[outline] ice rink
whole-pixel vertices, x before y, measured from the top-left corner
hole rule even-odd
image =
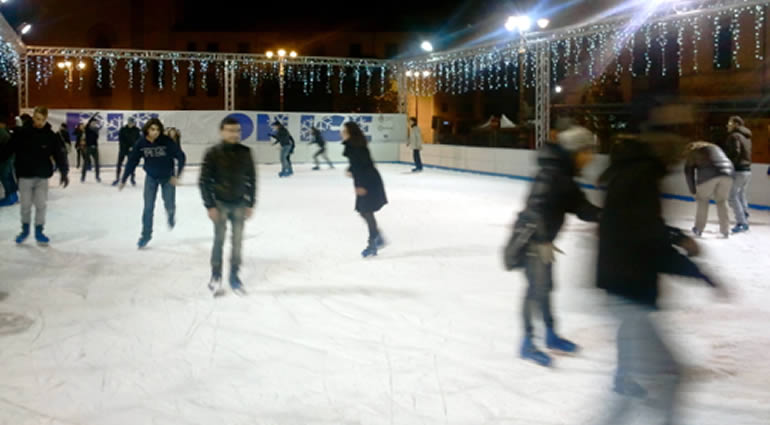
[[[602,310],[603,294],[594,289],[596,226],[570,218],[557,244],[567,255],[558,257],[554,301],[558,330],[584,348],[576,357],[556,356],[554,369],[545,369],[517,358],[522,332],[519,311],[525,284],[523,273],[503,271],[500,252],[529,186],[525,181],[430,169],[413,176],[408,165],[380,164],[390,202],[377,217],[389,245],[373,260],[360,259],[367,237],[364,221],[354,212],[353,183],[344,176],[344,167],[312,173],[308,164],[296,166],[296,176],[279,180],[276,166],[260,166],[258,209],[246,228],[242,276],[250,295],[213,299],[206,287],[213,230],[205,213],[196,183],[199,170],[189,167],[177,192],[178,227],[169,232],[160,198],[156,208],[155,235],[148,249],[138,252],[144,171],[137,171],[139,185],[121,192],[110,186],[115,169],[105,168],[99,185],[91,173],[83,185],[74,171],[69,189],[51,188],[47,228],[52,246],[40,249],[31,241],[17,248],[12,240],[19,230],[18,206],[0,209],[0,424],[103,425],[378,424],[595,424],[608,404],[615,359],[615,321]],[[770,274],[770,213],[752,210],[752,232],[725,240],[717,239],[716,211],[712,209],[701,262],[730,287],[733,297],[725,304],[698,282],[665,280],[664,312],[655,314],[684,365],[685,383],[682,392],[682,423],[694,425],[770,425]],[[669,223],[687,229],[693,226],[694,203],[666,201]],[[636,424],[657,424],[654,398],[634,404]]]

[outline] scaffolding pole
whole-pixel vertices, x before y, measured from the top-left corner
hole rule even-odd
[[[535,136],[536,148],[539,149],[542,145],[548,141],[550,129],[550,51],[548,42],[540,42],[534,46],[536,56],[535,97]]]

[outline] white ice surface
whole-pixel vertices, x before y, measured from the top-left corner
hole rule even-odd
[[[520,209],[528,184],[514,180],[431,170],[414,176],[402,165],[381,165],[390,202],[377,217],[390,245],[374,260],[359,258],[367,237],[364,223],[353,211],[352,185],[341,170],[313,172],[299,164],[294,178],[279,181],[275,166],[262,166],[256,216],[247,224],[242,276],[251,294],[243,299],[230,294],[214,301],[206,289],[213,229],[204,212],[195,181],[199,171],[190,169],[177,193],[178,227],[169,233],[160,199],[156,208],[156,232],[148,250],[137,251],[142,201],[141,185],[120,192],[106,184],[73,182],[65,191],[51,186],[47,232],[53,243],[45,250],[29,242],[19,248],[11,241],[19,229],[18,206],[0,209],[0,332],[0,424],[176,424],[528,424],[594,424],[608,403],[614,360],[614,321],[602,312],[602,294],[593,289],[596,227],[570,218],[557,244],[568,254],[559,257],[554,304],[560,331],[583,346],[581,355],[556,358],[555,369],[545,369],[520,360],[516,355],[522,333],[519,312],[525,282],[522,273],[504,273],[499,255],[515,213]],[[734,289],[730,303],[718,303],[709,290],[696,283],[666,281],[665,312],[657,314],[685,366],[681,408],[684,425],[770,424],[770,280],[770,214],[754,210],[752,232],[726,240],[717,239],[713,220],[706,235],[703,261]],[[694,204],[667,201],[669,221],[684,228],[691,227]],[[654,401],[635,405],[636,424],[654,424]],[[104,169],[105,183],[115,171]]]

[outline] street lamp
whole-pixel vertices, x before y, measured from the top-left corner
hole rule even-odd
[[[433,50],[433,46],[431,42],[427,41],[423,41],[421,44],[421,48],[426,52],[432,52]]]
[[[22,23],[18,28],[19,32],[23,35],[24,35],[30,32],[32,28],[32,25],[28,23],[24,22],[26,23]]]
[[[540,29],[544,29],[547,28],[550,23],[550,21],[549,20],[545,18],[542,18],[537,21],[537,24]]]
[[[287,52],[285,49],[279,49],[277,52],[278,57],[279,71],[279,78],[280,100],[280,110],[283,111],[285,103],[285,67]],[[266,51],[266,57],[270,59],[274,57],[273,51]],[[296,58],[299,54],[293,50],[288,54],[292,58]]]
[[[562,93],[563,91],[563,90],[562,86],[558,85],[557,84],[554,88],[554,92],[558,94]]]
[[[411,70],[407,70],[405,74],[408,77],[412,77],[413,73]]]
[[[284,49],[280,49],[279,51],[278,49],[278,56],[282,58],[286,56],[286,51]]]
[[[290,57],[295,58],[297,57],[297,52],[295,51],[291,51],[290,53]]]
[[[423,71],[422,75],[427,78],[428,77],[431,75],[430,71],[426,70],[424,71]]]
[[[69,83],[72,83],[73,79],[73,66],[76,66],[79,71],[83,71],[86,67],[86,63],[82,61],[78,61],[76,65],[71,61],[67,59],[68,60],[61,61],[57,63],[57,67],[62,70],[66,72],[66,77]]]
[[[267,51],[266,54],[267,58],[273,58],[274,54],[274,52],[272,51]]]

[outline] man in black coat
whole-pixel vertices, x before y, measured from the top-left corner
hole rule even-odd
[[[241,135],[241,125],[235,118],[227,117],[220,124],[222,143],[212,147],[206,152],[199,180],[199,184],[204,205],[208,212],[209,218],[214,222],[215,239],[211,257],[212,275],[209,287],[216,297],[223,294],[221,282],[222,278],[223,249],[226,232],[227,222],[230,221],[232,226],[232,240],[230,286],[236,293],[244,293],[243,285],[238,276],[241,259],[241,248],[245,221],[252,216],[256,200],[256,169],[250,148],[240,143]]]
[[[119,155],[117,165],[116,179],[112,185],[116,187],[119,183],[121,175],[122,164],[129,156],[134,146],[138,141],[141,135],[133,117],[129,117],[126,126],[122,127],[119,132]],[[131,175],[131,184],[135,186],[135,171]]]
[[[553,264],[556,252],[561,252],[552,244],[563,225],[567,213],[575,213],[581,220],[596,222],[602,210],[588,202],[574,178],[592,159],[594,144],[594,135],[585,128],[574,126],[559,134],[559,143],[548,143],[541,148],[538,158],[540,169],[536,175],[524,210],[520,214],[514,226],[514,232],[505,250],[505,263],[508,270],[523,267],[528,281],[528,287],[522,309],[525,335],[520,352],[522,358],[532,360],[544,366],[551,365],[551,357],[538,349],[533,341],[532,308],[533,304],[542,311],[546,327],[546,344],[548,348],[566,352],[574,352],[578,349],[575,344],[557,335],[551,309],[550,294],[553,288]]]
[[[44,107],[39,106],[35,108],[31,123],[15,130],[9,143],[0,149],[0,164],[15,154],[15,166],[20,194],[22,231],[16,239],[16,243],[20,244],[28,238],[30,231],[32,206],[35,205],[35,237],[38,244],[46,246],[49,242],[49,238],[43,233],[46,216],[48,193],[48,180],[53,174],[53,165],[50,160],[53,156],[61,176],[61,186],[66,187],[69,183],[67,162],[60,147],[60,141],[47,122],[48,110]]]
[[[281,172],[279,173],[279,177],[287,177],[292,175],[293,171],[290,160],[290,156],[293,151],[294,145],[293,139],[287,129],[280,122],[276,121],[271,125],[275,132],[272,136],[275,140],[274,144],[280,144],[281,148],[280,157],[282,168]]]
[[[597,286],[608,293],[610,310],[621,323],[617,336],[617,349],[618,363],[614,383],[614,391],[625,396],[646,397],[646,390],[632,378],[633,374],[660,376],[660,399],[664,404],[662,408],[670,424],[673,417],[679,378],[679,365],[663,341],[649,315],[657,309],[659,273],[665,273],[702,279],[712,286],[716,286],[692,261],[675,249],[675,245],[684,248],[691,256],[698,253],[697,243],[677,229],[667,226],[662,217],[660,182],[667,172],[667,168],[680,158],[684,140],[660,127],[614,145],[611,155],[611,164],[601,178],[606,187],[606,199],[600,222],[597,274]],[[606,423],[616,425],[628,411],[629,399],[625,398],[612,409],[612,413]],[[664,113],[669,117],[674,117],[673,113]]]
[[[98,121],[99,113],[97,112],[90,118],[85,127],[85,151],[84,153],[85,161],[81,176],[81,182],[85,181],[87,171],[92,165],[91,161],[93,161],[94,170],[97,182],[101,182],[100,175],[100,171],[98,145],[98,141],[100,128],[100,124]]]
[[[733,229],[734,233],[746,232],[749,228],[748,221],[749,214],[748,209],[749,207],[746,194],[751,179],[752,149],[752,132],[744,126],[744,122],[742,118],[738,116],[734,116],[729,119],[727,127],[729,133],[727,139],[722,147],[724,151],[733,163],[735,169],[733,186],[729,196],[729,201],[734,213],[736,221],[736,225]]]
[[[688,145],[685,166],[685,174],[689,189],[691,194],[695,195],[697,203],[696,222],[692,232],[697,236],[701,236],[707,223],[710,198],[715,199],[720,225],[720,231],[725,238],[729,237],[729,220],[727,208],[727,200],[733,184],[733,165],[719,146],[706,142],[696,142]]]

